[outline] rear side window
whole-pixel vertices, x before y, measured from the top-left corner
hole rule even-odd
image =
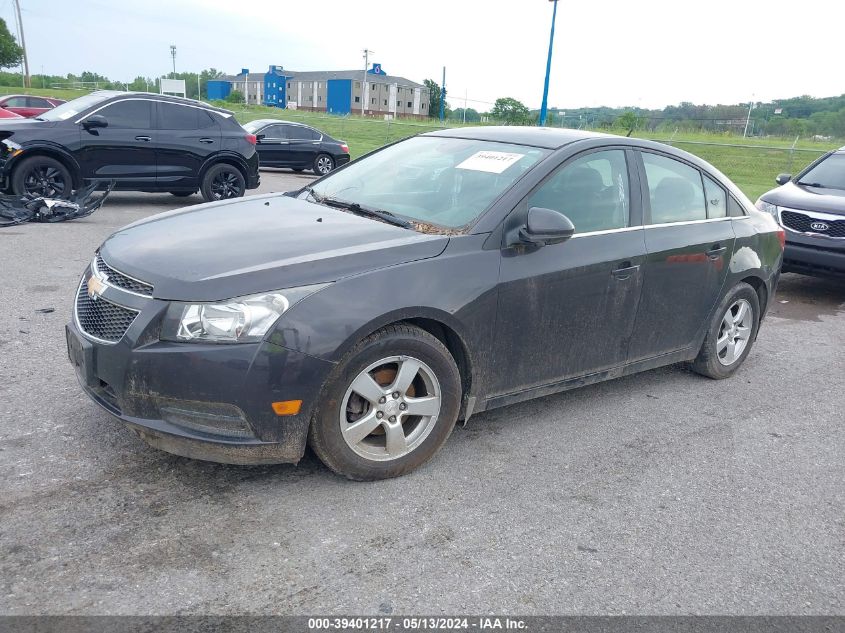
[[[724,189],[708,176],[703,175],[706,199],[707,211],[707,218],[723,218],[727,216],[727,197]]]
[[[108,123],[109,128],[149,129],[152,128],[152,102],[144,100],[127,100],[108,105],[97,113],[105,117]]]
[[[576,233],[622,228],[628,226],[629,206],[629,187],[626,158],[623,150],[605,150],[588,154],[561,167],[528,198],[528,207],[542,207],[556,210],[567,216],[573,223]]]
[[[158,102],[158,128],[168,130],[194,130],[200,128],[200,123],[199,114],[202,112],[197,108],[162,102]]]
[[[728,200],[728,212],[730,217],[742,217],[746,215],[742,205],[731,196]]]
[[[45,99],[37,97],[27,97],[27,102],[29,107],[40,108],[53,108],[52,104]]]
[[[289,126],[288,132],[288,136],[290,139],[301,140],[316,140],[320,138],[320,136],[314,129],[297,126]]]
[[[703,220],[707,218],[707,213],[701,172],[679,161],[655,154],[643,152],[642,157],[647,177],[651,211],[651,224],[656,224]]]

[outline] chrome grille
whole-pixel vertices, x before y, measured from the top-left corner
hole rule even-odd
[[[783,226],[797,232],[808,233],[814,233],[824,235],[835,238],[845,238],[845,218],[838,220],[817,217],[799,212],[785,209],[781,211],[781,219]],[[812,224],[824,225],[828,228],[814,228]]]
[[[120,340],[139,312],[109,302],[101,297],[92,300],[87,291],[87,284],[83,282],[79,288],[75,304],[75,313],[77,324],[82,331],[92,337],[107,342],[116,342]]]
[[[98,252],[95,259],[95,266],[98,272],[110,285],[144,296],[152,296],[153,290],[153,286],[144,282],[132,278],[110,267],[102,258]]]

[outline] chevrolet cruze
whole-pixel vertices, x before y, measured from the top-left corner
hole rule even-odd
[[[446,442],[456,422],[481,411],[684,360],[698,373],[717,379],[732,376],[748,356],[773,297],[782,261],[784,234],[770,214],[760,212],[728,179],[702,160],[671,147],[642,140],[564,130],[485,127],[439,131],[404,140],[344,166],[299,191],[202,205],[150,217],[117,231],[100,246],[80,281],[67,337],[68,352],[86,394],[156,448],[195,458],[239,464],[298,462],[308,444],[335,473],[362,480],[399,476],[423,464]]]

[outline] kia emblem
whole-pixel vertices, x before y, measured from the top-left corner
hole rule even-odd
[[[829,224],[822,222],[812,222],[809,227],[815,231],[827,231],[829,228]]]

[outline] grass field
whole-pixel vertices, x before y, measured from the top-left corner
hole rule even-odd
[[[844,145],[845,141],[817,142],[807,139],[799,139],[792,150],[794,139],[762,138],[743,138],[739,135],[722,133],[663,133],[641,131],[633,135],[664,142],[696,155],[711,163],[727,175],[753,200],[775,185],[774,179],[777,174],[785,172],[795,173],[827,151]],[[343,117],[317,113],[256,106],[249,107],[226,104],[234,112],[241,123],[260,118],[274,118],[306,123],[348,143],[352,157],[356,158],[388,143],[413,135],[442,128],[438,122],[403,120],[388,121],[351,115]],[[83,91],[48,89],[32,89],[24,91],[14,87],[0,87],[0,94],[28,93],[70,100],[81,95]],[[460,124],[448,123],[450,127]]]

